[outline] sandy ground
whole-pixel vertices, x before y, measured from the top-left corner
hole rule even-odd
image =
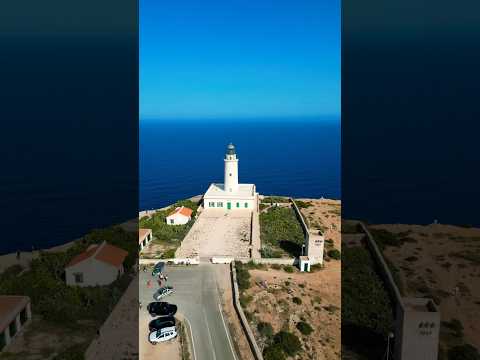
[[[306,202],[312,203],[312,206],[300,209],[303,215],[308,218],[310,227],[318,227],[319,224],[324,232],[325,239],[333,239],[334,247],[341,250],[341,236],[340,232],[341,222],[341,200],[323,199],[296,199]]]
[[[428,290],[440,300],[440,309],[442,321],[448,321],[454,318],[458,319],[462,322],[466,341],[480,348],[480,297],[480,229],[459,227],[437,224],[425,226],[397,225],[376,225],[371,228],[382,228],[394,233],[405,233],[411,240],[400,247],[387,247],[384,254],[400,271],[405,296],[423,296]],[[457,257],[455,253],[466,253],[476,254],[476,261],[471,261]]]
[[[256,329],[258,321],[268,322],[272,325],[274,333],[284,328],[296,334],[302,341],[304,350],[297,359],[313,359],[317,360],[332,359],[340,359],[341,328],[340,330],[341,302],[340,261],[331,261],[325,269],[312,273],[287,273],[282,270],[250,270],[253,286],[245,292],[253,298],[247,307],[247,311],[254,314],[255,320],[250,324],[262,346],[262,340]],[[314,332],[308,336],[303,336],[295,326],[302,318],[313,327]],[[298,305],[291,300],[295,297],[301,298],[302,304]],[[267,281],[268,290],[258,284],[262,281]]]
[[[224,256],[249,257],[250,223],[251,212],[247,210],[237,210],[228,212],[216,209],[207,209],[202,212],[186,236],[176,254],[177,257],[189,257],[200,256],[201,258],[215,256]]]

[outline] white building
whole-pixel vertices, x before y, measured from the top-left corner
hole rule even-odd
[[[81,253],[72,259],[65,269],[67,285],[72,285],[85,287],[88,286],[100,286],[109,285],[124,273],[123,263],[129,252],[105,242],[99,245],[91,245],[86,251]]]
[[[238,184],[238,160],[234,145],[230,143],[227,148],[227,152],[224,161],[224,184],[212,183],[205,194],[203,199],[204,209],[215,208],[219,208],[227,210],[245,209],[252,210],[256,210],[258,202],[258,195],[254,184]]]
[[[18,334],[31,319],[32,316],[31,311],[30,298],[26,296],[0,295],[0,352],[4,350],[12,341],[14,337]]]
[[[148,244],[152,239],[152,230],[150,229],[139,228],[138,230],[139,238],[139,251],[142,251],[144,247],[148,245]]]
[[[179,207],[178,207],[171,213],[166,217],[166,223],[169,225],[182,225],[186,224],[190,221],[193,210],[189,208],[183,206]]]

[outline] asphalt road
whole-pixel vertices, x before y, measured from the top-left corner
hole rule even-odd
[[[178,312],[182,314],[190,325],[192,331],[194,347],[194,360],[237,360],[227,326],[222,314],[220,296],[218,289],[215,271],[214,267],[224,267],[224,271],[229,271],[228,265],[199,264],[186,267],[167,267],[165,272],[168,277],[168,284],[174,287],[175,292],[161,300],[178,305]],[[143,305],[143,311],[146,311],[147,304],[154,301],[153,294],[158,288],[157,280],[152,278],[151,271],[145,273],[140,271],[140,300]],[[146,284],[148,279],[152,280],[153,287],[149,290]]]

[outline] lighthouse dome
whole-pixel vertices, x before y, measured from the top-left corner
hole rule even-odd
[[[227,154],[229,155],[233,155],[237,152],[235,152],[235,147],[231,142],[227,147]]]

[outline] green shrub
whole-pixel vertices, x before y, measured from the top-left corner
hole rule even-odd
[[[280,248],[292,256],[299,256],[301,253],[301,246],[304,241],[304,236],[302,228],[299,221],[292,208],[275,207],[270,209],[265,213],[261,213],[260,216],[261,241],[264,247],[268,246],[273,247]],[[263,252],[262,256],[267,257]]]
[[[277,344],[273,344],[265,348],[263,352],[263,356],[264,360],[285,360],[286,358],[281,346]]]
[[[249,295],[247,295],[241,294],[239,298],[240,303],[242,307],[242,308],[246,308],[251,301],[253,300],[253,296]]]
[[[295,200],[295,202],[297,206],[299,209],[306,208],[307,208],[313,205],[311,202],[306,202],[299,200]]]
[[[248,271],[245,267],[241,262],[236,261],[235,263],[237,278],[237,283],[240,290],[241,291],[248,289],[250,286],[250,275]]]
[[[292,356],[299,352],[301,349],[301,343],[298,337],[290,332],[284,331],[279,331],[274,337],[274,343],[280,346],[287,355]]]
[[[267,338],[271,338],[273,335],[273,329],[270,323],[264,322],[259,322],[257,326],[258,332],[263,336]]]
[[[168,249],[168,250],[164,252],[161,256],[162,259],[170,259],[175,258],[175,255],[176,249]]]
[[[267,196],[269,197],[265,197],[262,201],[264,203],[288,203],[289,201],[290,200],[286,197],[278,196]]]
[[[283,270],[288,273],[293,273],[294,271],[294,267],[290,265],[287,265],[283,267]]]
[[[337,249],[332,249],[327,252],[327,253],[329,257],[336,260],[340,260],[341,256],[341,254],[339,250]]]
[[[480,354],[476,348],[469,344],[466,344],[462,345],[456,346],[448,350],[448,360],[480,360]]]
[[[313,328],[307,323],[303,321],[299,322],[298,322],[296,326],[299,331],[304,335],[309,335],[313,332]]]
[[[262,258],[280,258],[282,257],[282,253],[280,250],[276,250],[269,247],[264,247],[260,249],[260,253]]]
[[[295,304],[300,305],[302,304],[302,300],[298,297],[293,297],[292,300]]]
[[[387,246],[391,246],[400,247],[403,243],[401,239],[395,234],[386,230],[382,229],[369,229],[370,232],[373,237],[373,238],[380,248],[380,249],[384,249]]]
[[[348,247],[343,250],[342,255],[344,263],[349,265],[342,268],[342,323],[347,323],[359,328],[364,328],[381,336],[385,337],[390,330],[393,323],[393,307],[388,293],[384,287],[381,277],[377,274],[375,264],[368,250],[362,247]]]

